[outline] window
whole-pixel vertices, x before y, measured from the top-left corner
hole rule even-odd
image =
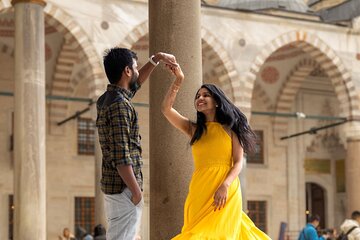
[[[13,195],[9,195],[8,204],[9,221],[8,230],[9,239],[12,240],[14,236],[13,237],[14,229],[14,199]]]
[[[92,119],[84,118],[78,118],[78,154],[83,155],[94,155],[95,147],[94,143],[95,139],[95,125],[93,120]]]
[[[247,159],[247,163],[260,164],[264,164],[264,134],[263,130],[254,130],[255,133],[257,137],[256,140],[255,152],[251,154],[248,154]]]
[[[75,197],[75,229],[77,229],[77,226],[81,226],[82,228],[86,229],[88,233],[92,233],[93,229],[95,225],[95,201],[94,197]]]
[[[266,222],[267,217],[266,206],[266,201],[248,201],[248,215],[259,229],[266,233],[267,229],[267,225]]]

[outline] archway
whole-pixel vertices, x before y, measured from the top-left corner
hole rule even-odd
[[[355,85],[351,79],[351,75],[336,53],[323,41],[316,35],[301,31],[293,31],[282,35],[273,40],[273,41],[264,47],[262,51],[255,59],[249,71],[246,75],[246,81],[250,83],[244,89],[244,94],[250,93],[251,97],[255,81],[260,73],[260,71],[263,66],[272,56],[276,52],[285,48],[292,47],[297,49],[300,53],[305,54],[316,64],[321,67],[331,81],[341,105],[341,115],[345,117],[354,117],[359,116],[359,100],[356,93]]]
[[[327,222],[326,215],[327,217],[326,208],[326,190],[318,184],[313,182],[310,182],[306,183],[306,218],[310,215],[315,215],[315,214],[319,215],[321,219],[319,227],[323,229],[327,226]]]
[[[94,99],[101,94],[105,88],[106,83],[101,61],[87,34],[71,16],[48,1],[44,10],[45,14],[46,32],[59,32],[63,38],[59,53],[56,60],[51,82],[47,87],[48,94],[66,97],[70,97],[73,93],[75,87],[77,83],[72,83],[72,72],[76,63],[81,63],[88,71],[88,87],[90,92],[89,97]],[[68,114],[68,102],[49,101],[49,113],[50,131],[53,133],[62,133],[64,130],[57,127],[57,123],[65,118]],[[13,13],[13,8],[9,3],[2,1],[2,6],[7,7],[0,10],[1,14]],[[13,17],[9,21],[8,25],[13,29],[14,23]]]

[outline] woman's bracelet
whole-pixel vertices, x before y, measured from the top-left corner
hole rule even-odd
[[[174,83],[172,87],[172,91],[176,93],[179,91],[180,87],[181,86]]]

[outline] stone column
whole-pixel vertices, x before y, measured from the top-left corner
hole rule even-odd
[[[284,166],[286,176],[287,180],[287,218],[287,230],[290,232],[295,232],[299,231],[306,223],[305,217],[306,199],[306,191],[305,187],[306,181],[305,177],[304,160],[305,158],[304,149],[307,149],[304,145],[304,140],[301,138],[296,138],[291,141],[282,141],[278,139],[278,147],[282,147],[283,153],[283,161],[287,163]],[[293,123],[289,125],[289,132],[297,132],[297,124]],[[278,136],[281,134],[275,134]]]
[[[350,138],[347,141],[347,157],[345,163],[345,172],[346,184],[347,206],[347,217],[349,217],[352,212],[356,210],[360,211],[360,193],[359,189],[360,175],[360,138],[356,139]]]
[[[150,81],[150,239],[168,239],[180,232],[183,222],[183,208],[188,189],[189,182],[193,169],[193,165],[189,143],[189,139],[171,126],[162,115],[160,109],[163,98],[173,78],[164,68],[158,67],[153,74]],[[201,29],[200,20],[200,0],[149,0],[149,25],[150,55],[159,51],[169,52],[175,55],[185,74],[185,80],[176,100],[175,107],[179,112],[191,119],[195,120],[194,97],[196,92],[201,85],[202,81]]]
[[[14,225],[15,231],[15,240],[46,240],[46,169],[45,162],[46,158],[45,143],[46,129],[45,112],[45,54],[44,47],[45,43],[44,24],[44,14],[43,9],[45,5],[45,1],[39,0],[12,0],[15,10],[15,76],[15,142],[14,149],[15,167],[14,171],[15,221]]]
[[[248,208],[246,190],[246,184],[247,186],[246,180],[247,164],[247,160],[245,156],[244,155],[243,162],[243,166],[241,171],[239,175],[239,177],[241,185],[242,203],[242,208],[244,212],[247,212]]]
[[[104,195],[101,189],[101,185],[100,183],[102,174],[101,170],[102,160],[102,154],[97,130],[96,128],[95,135],[95,225],[100,224],[107,228],[107,224],[105,211],[104,206]]]

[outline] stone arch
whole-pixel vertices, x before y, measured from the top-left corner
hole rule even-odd
[[[302,59],[289,73],[280,89],[276,102],[275,111],[278,113],[287,113],[291,112],[292,106],[299,88],[300,88],[305,79],[309,76],[312,70],[316,68],[319,64],[315,60],[311,59]],[[287,134],[288,126],[289,122],[287,118],[276,117],[273,125],[274,129],[274,136],[276,140],[283,136]]]
[[[104,83],[97,80],[102,80],[106,77],[103,72],[102,64],[100,58],[90,40],[87,34],[72,17],[62,10],[54,5],[49,3],[48,2],[44,10],[46,14],[45,18],[49,25],[53,26],[58,32],[63,34],[65,40],[65,44],[62,48],[69,51],[75,50],[78,51],[80,50],[80,55],[79,57],[81,61],[84,60],[86,65],[91,66],[91,73],[93,77],[93,81],[91,82],[90,86],[92,90],[93,97],[97,96],[98,91],[102,91],[103,89]]]
[[[239,83],[240,81],[239,76],[232,61],[229,56],[227,52],[220,42],[216,39],[214,35],[209,31],[202,26],[201,34],[202,42],[202,54],[208,58],[215,67],[215,71],[219,77],[220,84],[222,89],[229,98],[236,104],[237,102],[236,96],[234,90],[234,84]]]
[[[74,91],[79,84],[84,81],[90,81],[91,77],[91,74],[89,74],[90,70],[90,67],[88,66],[84,66],[74,73],[73,73],[72,77],[71,82],[70,84],[73,91],[72,93],[74,94]]]
[[[6,9],[9,10],[8,8],[11,7],[10,1],[8,0],[1,0],[0,3],[0,12],[1,12]]]
[[[71,76],[73,67],[77,59],[89,67],[89,73],[91,76],[91,80],[89,81],[90,97],[95,99],[104,90],[105,78],[99,57],[95,49],[86,33],[72,17],[62,10],[54,5],[49,3],[48,2],[44,10],[46,14],[45,19],[49,25],[55,28],[58,32],[63,34],[64,40],[62,47],[57,60],[57,65],[54,73],[53,84],[51,91],[52,95],[70,96],[74,90],[71,86]],[[64,102],[56,102],[54,101],[50,103],[50,130],[54,130],[51,132],[64,132],[55,124],[67,117],[68,107],[68,103]]]
[[[327,72],[327,74],[331,81],[341,105],[341,115],[348,117],[356,117],[360,116],[359,105],[359,100],[357,96],[355,86],[351,78],[351,75],[344,65],[341,60],[331,48],[317,36],[303,31],[293,31],[284,34],[276,38],[263,48],[261,52],[254,60],[246,77],[246,84],[243,90],[246,97],[251,96],[257,74],[259,73],[261,67],[266,61],[269,56],[278,49],[290,43],[304,51],[304,52],[309,54],[316,63]]]
[[[267,111],[274,111],[274,104],[273,106],[272,101],[270,98],[264,90],[260,84],[256,83],[255,82],[253,93],[253,97],[255,97],[259,99],[262,103],[262,104],[266,110]]]
[[[71,82],[71,75],[76,61],[79,56],[75,50],[74,44],[68,41],[63,41],[59,54],[57,58],[54,72],[53,77],[51,89],[51,95],[64,96],[69,96],[72,91]],[[51,105],[51,110],[55,110],[57,105],[53,103]],[[54,115],[54,111],[51,111],[51,115],[55,116]],[[65,108],[66,103],[62,103]]]
[[[14,48],[5,43],[1,42],[0,43],[0,52],[5,55],[9,56],[13,58],[14,56]],[[11,5],[9,0],[0,0],[0,14],[4,14],[13,11],[13,8],[11,8]]]
[[[148,34],[148,21],[144,21],[144,22],[140,24],[131,30],[127,35],[120,43],[119,45],[120,47],[129,48],[129,49],[137,42],[143,37]]]
[[[322,188],[323,188],[325,195],[325,202],[326,216],[328,220],[328,224],[329,226],[333,226],[335,222],[335,217],[333,209],[332,211],[332,206],[334,206],[334,190],[332,182],[328,182],[318,174],[312,174],[310,175],[306,175],[305,178],[305,184],[308,183],[314,183],[318,185]]]
[[[331,191],[331,186],[332,188],[331,182],[327,182],[325,179],[318,175],[314,174],[307,174],[305,177],[305,183],[311,183],[316,184],[321,187],[326,195],[327,198],[328,196],[328,195]]]
[[[74,66],[76,60],[82,61],[89,71],[90,77],[89,85],[90,93],[90,98],[95,98],[101,94],[105,88],[105,76],[100,59],[86,32],[81,27],[70,15],[52,3],[47,2],[45,9],[44,7],[45,20],[48,24],[56,29],[56,31],[62,34],[65,39],[58,57],[51,90],[50,91],[52,95],[70,96],[72,93],[72,86],[70,80],[73,64]],[[68,103],[51,101],[49,105],[50,129],[56,131],[63,132],[63,130],[55,127],[58,122],[67,116]],[[13,6],[7,6],[7,8],[1,10],[1,13],[13,11]],[[5,0],[1,1],[3,6],[6,6]]]
[[[48,24],[55,28],[58,32],[63,34],[64,40],[61,50],[58,56],[56,68],[54,74],[51,92],[52,95],[71,96],[73,90],[73,86],[71,82],[71,78],[72,70],[76,60],[82,61],[89,71],[90,76],[91,76],[89,80],[90,98],[95,98],[103,92],[106,83],[100,59],[87,34],[72,17],[62,10],[51,3],[47,3],[46,7],[44,8],[45,18]],[[50,125],[53,132],[64,132],[55,125],[60,121],[67,117],[68,103],[55,101],[50,103]]]
[[[221,87],[230,99],[236,103],[238,102],[237,96],[234,91],[234,86],[240,82],[239,76],[231,59],[225,49],[220,42],[215,37],[211,32],[206,29],[203,26],[201,30],[202,44],[203,55],[204,54],[209,57],[210,60],[215,67],[215,72],[218,74]],[[135,44],[143,37],[148,34],[148,20],[136,26],[119,44],[120,47],[131,48]]]

